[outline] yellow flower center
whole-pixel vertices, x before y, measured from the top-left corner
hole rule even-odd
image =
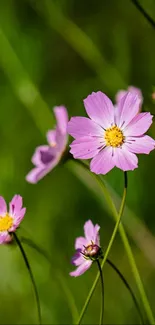
[[[12,227],[13,223],[13,219],[14,218],[10,217],[7,213],[4,217],[0,216],[0,229],[1,233],[3,231],[7,231]]]
[[[122,144],[123,144],[124,138],[122,131],[115,125],[110,128],[109,128],[105,131],[105,135],[104,135],[106,143],[106,146],[118,147],[119,146]]]

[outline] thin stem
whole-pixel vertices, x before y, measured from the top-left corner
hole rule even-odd
[[[36,285],[32,271],[25,252],[23,247],[16,233],[14,231],[13,235],[18,247],[19,247],[20,250],[26,266],[29,273],[32,284],[34,290],[37,307],[38,313],[39,324],[41,324],[41,313],[40,302],[38,293]]]
[[[137,0],[131,0],[132,2],[136,7],[142,14],[152,26],[154,29],[155,27],[155,22],[148,14],[140,4]]]
[[[120,209],[115,226],[111,237],[106,251],[102,262],[101,265],[102,270],[105,263],[111,248],[115,238],[120,222],[123,213],[125,202],[127,190],[127,174],[126,172],[124,173],[125,177],[125,184],[124,189],[121,206]],[[87,308],[91,298],[93,294],[99,279],[100,274],[98,273],[93,284],[91,289],[89,293],[85,303],[83,307],[79,318],[77,324],[79,325],[81,322],[85,312]]]
[[[125,248],[128,258],[132,272],[140,294],[144,309],[146,313],[148,319],[151,325],[154,325],[155,323],[154,317],[144,288],[143,283],[140,276],[134,257],[130,246],[128,238],[124,229],[124,227],[122,223],[120,223],[119,228],[119,232]],[[118,213],[114,203],[105,184],[102,179],[93,173],[89,174],[96,180],[104,194],[105,198],[115,220],[119,219],[118,218]],[[88,171],[89,171],[88,166],[81,161],[79,159],[80,164]]]
[[[57,278],[58,279],[65,294],[67,299],[70,310],[72,315],[73,321],[75,324],[77,317],[78,319],[79,315],[75,302],[74,298],[70,289],[67,285],[67,284],[63,275],[61,271],[60,273],[60,270],[54,270],[54,274]],[[22,242],[35,250],[40,254],[48,261],[51,266],[52,270],[53,269],[52,264],[53,266],[52,259],[52,258],[48,252],[43,248],[39,245],[35,243],[32,239],[27,238],[23,236],[19,239],[21,239],[21,243]]]
[[[120,271],[115,265],[115,264],[108,259],[106,260],[107,264],[109,264],[118,275],[128,290],[131,295],[133,300],[138,313],[141,320],[141,322],[143,325],[145,324],[142,313],[137,300],[134,294],[134,293],[131,288],[127,281],[123,275]]]
[[[142,324],[145,324],[138,302],[136,298],[132,289],[125,278],[121,272],[116,266],[113,262],[108,259],[107,258],[106,263],[110,265],[109,266],[113,268],[113,269],[118,275],[124,284],[131,295],[136,307],[137,311],[139,314],[141,321]],[[52,259],[50,255],[51,254],[48,254],[46,250],[39,245],[35,243],[32,239],[27,238],[23,236],[20,239],[21,241],[38,252],[40,254],[51,264],[52,263]],[[74,311],[73,316],[78,314],[78,312],[74,302],[74,307],[72,301],[70,302],[72,307],[71,309],[75,310]],[[102,306],[104,306],[104,303],[102,303]],[[104,286],[104,281],[103,284]],[[104,308],[103,309],[104,311]]]
[[[100,275],[101,283],[101,310],[100,321],[100,325],[103,325],[104,307],[104,285],[103,276],[102,269],[100,263],[100,261],[98,260],[96,261],[97,263]]]

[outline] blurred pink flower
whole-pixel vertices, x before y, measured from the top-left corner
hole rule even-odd
[[[94,226],[91,220],[89,220],[85,223],[84,227],[84,231],[85,237],[78,237],[75,242],[75,246],[76,252],[72,259],[72,264],[78,267],[77,268],[76,270],[70,273],[70,275],[76,277],[81,275],[88,269],[89,269],[95,258],[97,258],[101,249],[100,246],[99,230],[100,228],[98,224]]]
[[[22,207],[23,203],[22,197],[19,195],[15,195],[9,205],[9,212],[7,212],[7,206],[5,201],[3,197],[1,195],[0,198],[0,244],[6,243],[11,241],[11,233],[15,231],[23,219],[27,209]]]
[[[138,167],[138,157],[134,154],[149,154],[155,147],[155,141],[150,137],[144,134],[149,128],[152,123],[152,115],[149,113],[138,113],[141,100],[138,96],[128,92],[117,104],[115,108],[111,101],[104,93],[99,91],[88,96],[84,101],[85,108],[89,118],[83,117],[72,117],[68,124],[68,133],[75,139],[70,146],[71,148],[70,152],[72,153],[75,159],[88,159],[93,158],[90,164],[91,171],[97,174],[107,174],[112,168],[117,167],[124,171],[133,170]]]
[[[131,92],[133,95],[137,95],[139,97],[140,101],[140,110],[143,103],[143,97],[142,93],[140,89],[133,86],[130,86],[126,89],[128,90],[121,90],[116,93],[115,99],[116,101],[116,106],[117,104],[123,97],[123,96],[127,94],[127,92]]]
[[[54,111],[57,122],[57,125],[55,130],[49,130],[47,133],[47,139],[48,145],[44,145],[37,147],[34,154],[32,158],[32,162],[35,166],[35,168],[30,171],[26,177],[26,180],[31,183],[36,183],[41,179],[55,167],[59,162],[66,148],[68,139],[67,130],[68,116],[67,109],[63,106],[59,106],[54,108]]]

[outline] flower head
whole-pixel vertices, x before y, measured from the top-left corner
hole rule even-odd
[[[99,91],[88,96],[84,101],[85,108],[89,118],[83,117],[72,117],[68,124],[68,133],[75,138],[75,139],[70,146],[71,148],[70,152],[73,154],[74,158],[81,159],[88,159],[93,158],[90,164],[91,171],[97,174],[107,174],[112,168],[117,167],[124,171],[133,170],[138,167],[138,157],[134,154],[142,154],[140,153],[149,154],[155,147],[155,141],[150,137],[144,134],[149,128],[152,123],[152,115],[149,113],[139,113],[139,106],[141,101],[138,95],[133,95],[133,93],[129,92],[121,98],[115,107],[107,96],[103,93]]]
[[[15,195],[9,205],[9,213],[7,210],[7,206],[5,201],[3,197],[1,195],[0,198],[0,244],[6,243],[10,241],[11,239],[11,233],[15,231],[21,222],[24,217],[26,210],[27,209],[22,207],[23,203],[22,198],[20,195]]]
[[[124,96],[129,92],[130,92],[134,95],[137,95],[139,97],[140,103],[140,110],[143,103],[143,97],[142,93],[140,89],[133,86],[129,86],[127,90],[121,90],[117,92],[115,97],[116,101],[116,106],[117,104],[123,97]]]
[[[77,268],[76,270],[70,273],[70,275],[76,277],[81,275],[90,267],[94,260],[98,258],[101,254],[99,231],[100,228],[98,224],[94,226],[91,220],[89,220],[84,224],[84,229],[85,237],[78,237],[75,242],[75,246],[76,252],[72,259],[72,264],[73,264],[78,267]]]
[[[35,168],[30,171],[26,177],[26,180],[31,183],[36,183],[41,179],[55,167],[59,162],[66,148],[67,144],[68,137],[67,134],[67,130],[68,116],[66,108],[63,106],[59,106],[54,108],[54,111],[57,122],[57,125],[55,130],[49,130],[47,133],[47,139],[48,145],[44,145],[37,147],[34,154],[32,158],[32,162],[35,166]]]

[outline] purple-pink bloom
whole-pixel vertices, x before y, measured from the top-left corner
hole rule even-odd
[[[70,273],[70,275],[76,277],[81,275],[87,270],[88,270],[93,262],[93,258],[94,260],[96,255],[97,256],[100,249],[100,243],[99,232],[100,226],[97,224],[94,226],[91,220],[89,220],[85,223],[84,227],[84,231],[85,237],[78,237],[75,242],[75,246],[76,252],[72,259],[72,264],[78,267],[77,268],[76,270]]]
[[[44,145],[37,147],[34,154],[32,158],[32,162],[35,166],[35,168],[30,171],[26,177],[26,180],[31,183],[36,183],[41,179],[55,167],[59,162],[66,148],[68,139],[67,130],[68,116],[67,109],[63,106],[59,106],[54,108],[54,112],[57,122],[56,129],[48,131],[46,137],[47,135],[47,139],[48,145]]]
[[[23,208],[23,201],[21,196],[19,195],[15,195],[11,201],[9,205],[9,212],[8,212],[6,203],[3,197],[1,195],[0,198],[0,244],[6,243],[10,241],[11,241],[12,237],[11,238],[11,233],[15,231],[18,227],[24,217],[24,216],[26,212],[26,208]]]
[[[84,105],[89,118],[85,117],[72,117],[68,124],[68,133],[76,139],[70,145],[71,149],[70,151],[76,159],[92,159],[90,165],[91,171],[97,174],[107,174],[112,168],[117,167],[124,171],[133,170],[138,167],[138,157],[134,154],[149,154],[155,147],[155,141],[150,137],[144,134],[149,128],[152,123],[153,116],[148,112],[143,113],[139,113],[140,99],[138,95],[134,95],[130,92],[129,92],[119,100],[115,108],[110,99],[100,91],[97,92],[94,92],[84,100]]]
[[[119,90],[116,94],[115,98],[116,102],[116,106],[117,104],[123,97],[124,96],[129,92],[130,92],[134,95],[137,95],[139,97],[140,103],[140,110],[143,103],[143,96],[141,90],[139,88],[132,86],[130,86],[126,89],[128,90]]]

